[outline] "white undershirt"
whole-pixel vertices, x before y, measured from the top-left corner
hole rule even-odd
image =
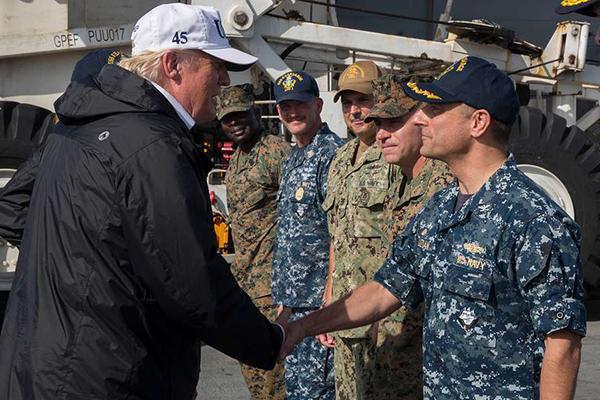
[[[162,87],[156,83],[149,80],[149,81],[169,102],[173,107],[177,114],[187,127],[190,130],[195,124],[195,122],[191,116],[177,100],[168,92]]]

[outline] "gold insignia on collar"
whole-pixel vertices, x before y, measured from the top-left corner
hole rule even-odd
[[[561,6],[566,7],[574,6],[590,2],[592,0],[562,0],[561,2]]]
[[[463,248],[467,251],[474,254],[485,254],[485,249],[478,244],[474,242],[472,243],[465,243],[463,244]]]
[[[428,98],[429,99],[438,100],[442,100],[442,98],[427,90],[422,89],[418,87],[416,82],[409,82],[407,85],[411,90],[417,94],[422,95]]]
[[[304,189],[303,187],[299,187],[296,191],[295,194],[295,198],[297,201],[301,201],[303,199],[304,195]]]

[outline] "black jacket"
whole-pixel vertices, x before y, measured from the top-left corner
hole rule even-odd
[[[261,368],[272,368],[281,342],[281,332],[261,315],[233,278],[225,261],[217,252],[204,170],[188,131],[166,99],[149,82],[111,64],[100,72],[98,87],[71,86],[55,105],[61,122],[48,139],[38,164],[34,159],[32,170],[36,178],[23,174],[23,193],[34,180],[21,246],[21,251],[0,339],[0,399],[129,399],[192,399],[199,372],[200,350],[198,338],[242,362]],[[14,232],[7,226],[0,227],[0,231],[17,241],[22,224],[16,223]],[[15,185],[11,185],[12,197],[27,202],[15,194]]]

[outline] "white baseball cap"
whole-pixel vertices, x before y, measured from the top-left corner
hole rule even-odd
[[[168,49],[193,49],[202,51],[226,62],[227,70],[240,71],[248,69],[258,58],[231,47],[226,37],[219,12],[213,7],[190,5],[179,3],[171,3],[157,6],[140,18],[135,25],[131,36],[132,44],[132,56],[138,55],[144,51],[160,51]]]

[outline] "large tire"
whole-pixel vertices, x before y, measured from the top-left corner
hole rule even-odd
[[[582,258],[587,299],[600,298],[600,143],[598,139],[576,127],[567,127],[565,119],[554,114],[545,115],[541,110],[522,106],[519,117],[512,130],[509,147],[519,165],[530,165],[526,168],[549,173],[555,175],[541,187],[548,192],[560,193],[560,182],[569,193],[562,192],[564,201],[556,203],[572,204],[572,211],[582,231]]]
[[[48,130],[53,124],[53,116],[49,110],[31,105],[5,101],[0,101],[0,189],[5,185],[19,165],[29,157],[45,140]],[[16,261],[16,249],[0,238],[0,326],[3,319],[8,293],[7,289],[11,284],[13,277],[12,267]]]

